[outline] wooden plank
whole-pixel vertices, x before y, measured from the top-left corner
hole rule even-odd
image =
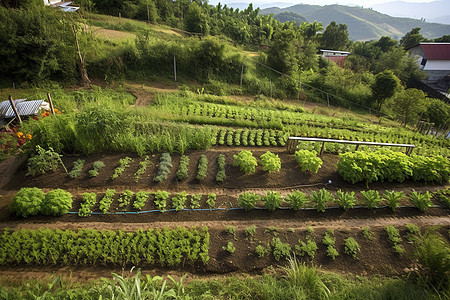
[[[52,115],[56,115],[55,114],[53,103],[51,98],[50,93],[47,93],[47,98],[49,102],[50,106],[50,110]]]
[[[373,142],[357,141],[341,140],[331,139],[317,138],[297,137],[289,137],[288,140],[306,141],[317,142],[327,142],[342,143],[346,144],[363,145],[383,146],[400,147],[406,147],[413,148],[417,146],[410,144],[401,144],[385,143]]]
[[[21,118],[17,110],[12,97],[13,96],[9,95],[9,100],[15,114],[17,119],[18,119],[19,123],[23,123],[22,122]]]

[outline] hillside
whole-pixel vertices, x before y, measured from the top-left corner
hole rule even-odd
[[[415,27],[420,27],[422,35],[427,38],[436,38],[450,33],[450,25],[423,22],[415,19],[392,17],[373,10],[359,7],[351,7],[339,5],[330,5],[324,6],[301,4],[282,9],[274,7],[261,10],[261,14],[268,14],[272,13],[276,16],[281,13],[290,12],[296,13],[304,17],[310,22],[316,20],[321,22],[325,27],[333,21],[346,24],[348,26],[349,36],[351,40],[373,40],[378,39],[382,36],[389,36],[398,40],[406,33]]]

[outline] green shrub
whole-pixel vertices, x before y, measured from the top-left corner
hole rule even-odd
[[[196,178],[198,181],[202,181],[206,178],[207,174],[208,166],[208,161],[206,155],[201,155],[198,164],[197,174]]]
[[[301,172],[305,172],[305,171],[317,173],[323,162],[318,156],[317,158],[317,152],[313,150],[314,151],[304,150],[297,150],[294,155],[297,162],[301,168]]]
[[[260,162],[263,167],[263,171],[268,171],[269,173],[274,172],[279,172],[281,168],[281,161],[278,155],[274,154],[269,151],[266,152],[266,153],[260,156]]]
[[[278,192],[268,191],[266,196],[264,197],[263,201],[265,202],[265,206],[269,211],[273,211],[281,205],[282,201],[283,201],[281,196]]]
[[[190,161],[189,157],[185,155],[182,155],[180,159],[180,162],[179,167],[176,174],[176,177],[178,181],[181,181],[187,178],[188,178],[188,168]]]
[[[159,190],[155,193],[155,197],[154,201],[155,205],[161,212],[166,212],[167,200],[168,199],[170,194],[166,191],[163,191]]]
[[[325,212],[326,204],[326,202],[333,202],[334,198],[331,194],[330,192],[323,188],[322,189],[312,192],[310,198],[311,203],[314,204],[314,205],[318,212]]]
[[[133,207],[138,210],[142,210],[151,194],[150,192],[143,191],[139,191],[136,193],[136,197],[134,202],[133,203]]]
[[[28,166],[27,176],[30,175],[32,176],[44,174],[48,172],[52,172],[56,170],[61,163],[67,174],[67,170],[64,165],[61,159],[62,155],[59,154],[52,149],[54,148],[49,148],[49,150],[44,149],[38,145],[36,147],[36,153],[29,158],[27,166]]]
[[[273,237],[271,242],[272,250],[274,257],[276,261],[281,261],[279,260],[283,258],[289,256],[291,251],[291,247],[290,247],[289,243],[284,243],[278,238]]]
[[[363,203],[367,208],[372,209],[379,206],[379,204],[381,201],[380,195],[379,195],[378,191],[373,190],[370,190],[366,191],[361,191],[361,193],[363,196]]]
[[[389,191],[386,190],[383,195],[383,199],[385,199],[388,203],[388,205],[392,210],[394,213],[396,209],[399,205],[399,202],[403,199],[405,198],[405,194],[403,192]]]
[[[220,154],[217,159],[218,171],[217,169],[216,179],[215,177],[216,182],[222,182],[226,179],[225,166],[225,156],[222,154]]]
[[[314,242],[310,237],[306,237],[306,242],[299,240],[298,241],[299,244],[295,245],[295,253],[300,256],[302,256],[307,255],[313,259],[314,259],[316,252],[318,248],[316,242]]]
[[[409,196],[410,202],[417,208],[423,212],[427,210],[428,208],[432,206],[431,197],[430,193],[428,191],[425,193],[419,193],[415,191],[413,191]]]
[[[247,174],[250,174],[255,172],[256,170],[257,162],[251,151],[246,150],[242,150],[238,155],[233,155],[234,159],[233,166],[239,166],[240,170]]]
[[[99,209],[104,213],[108,212],[113,201],[113,197],[115,194],[115,189],[107,189],[103,198],[100,200],[99,205]]]
[[[343,192],[340,190],[339,189],[336,193],[336,197],[335,202],[339,204],[339,206],[345,210],[352,208],[357,202],[357,200],[354,192]]]
[[[261,200],[261,196],[255,193],[245,192],[244,192],[238,196],[238,205],[248,211],[254,208],[257,201]]]
[[[38,214],[40,212],[42,203],[44,200],[45,196],[42,190],[38,188],[21,188],[15,195],[12,202],[9,207],[10,212],[18,216],[25,218],[29,216],[33,216]]]
[[[118,178],[124,171],[125,169],[129,167],[130,163],[133,162],[133,159],[129,157],[125,157],[125,158],[119,160],[119,166],[115,168],[114,172],[111,179],[114,180]]]
[[[61,189],[55,189],[46,193],[41,208],[41,213],[48,216],[52,215],[53,216],[59,216],[68,212],[72,207],[72,195],[71,193]]]
[[[360,251],[360,247],[356,240],[354,238],[350,237],[346,239],[345,238],[344,249],[344,253],[351,256],[355,259],[358,259],[358,255]]]
[[[183,210],[185,208],[185,204],[187,200],[187,193],[184,191],[181,192],[176,195],[178,196],[172,197],[172,207],[177,211]]]
[[[294,210],[300,210],[305,205],[308,200],[307,196],[303,192],[299,191],[295,191],[291,194],[287,194],[286,198],[285,196],[285,201],[289,204],[290,208]]]
[[[226,246],[224,246],[221,248],[231,254],[233,254],[235,251],[236,250],[233,244],[233,242],[229,241]]]
[[[74,179],[80,176],[81,175],[83,166],[84,166],[85,160],[80,159],[76,159],[78,160],[74,161],[74,165],[72,169],[69,173],[69,175],[70,179]]]
[[[209,193],[207,198],[206,203],[210,209],[214,209],[215,208],[216,194],[214,193]]]
[[[88,171],[89,176],[92,177],[97,177],[99,174],[99,170],[104,167],[105,167],[105,164],[101,161],[96,161],[93,163],[93,167],[92,169]]]
[[[160,158],[160,163],[158,169],[157,174],[154,178],[153,181],[159,183],[166,180],[168,177],[173,166],[172,163],[172,159],[170,154],[165,152],[164,154],[163,152]]]

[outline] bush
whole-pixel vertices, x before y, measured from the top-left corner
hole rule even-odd
[[[269,173],[274,172],[279,172],[281,168],[281,161],[278,155],[274,154],[269,151],[266,152],[266,153],[260,156],[260,162],[263,167],[263,171],[268,171]]]
[[[44,174],[47,172],[54,171],[58,168],[59,162],[63,166],[67,174],[67,171],[61,159],[62,155],[58,154],[50,147],[48,151],[44,149],[38,145],[36,147],[36,154],[32,155],[28,160],[28,170],[26,175],[30,175],[32,176]]]
[[[254,158],[252,152],[247,150],[243,150],[237,155],[233,155],[234,159],[233,166],[239,166],[241,171],[242,171],[247,174],[255,173],[256,169],[257,163],[255,156]]]
[[[298,210],[302,208],[308,200],[307,196],[303,192],[299,191],[296,191],[291,194],[288,194],[285,199],[286,202],[289,203],[291,209],[296,210]]]
[[[208,161],[206,155],[201,155],[198,163],[198,167],[196,179],[199,181],[203,181],[206,177],[207,175],[208,165]]]
[[[45,196],[42,190],[38,188],[23,188],[17,192],[13,199],[13,201],[9,207],[10,212],[22,217],[25,218],[29,216],[37,215],[40,211],[42,203],[45,197]]]
[[[41,213],[48,216],[50,215],[54,216],[58,216],[67,213],[72,207],[72,197],[71,193],[61,189],[55,189],[46,193],[45,197],[42,203],[41,209]]]
[[[427,210],[428,208],[432,206],[431,197],[431,196],[428,191],[425,193],[419,193],[415,191],[414,191],[410,194],[409,198],[411,203],[416,207],[423,212]]]
[[[96,161],[93,163],[93,167],[88,173],[90,177],[97,177],[99,174],[99,170],[104,167],[105,167],[105,164],[101,161]]]
[[[266,196],[264,197],[263,201],[265,202],[265,206],[269,211],[273,211],[280,206],[282,202],[282,198],[280,194],[278,192],[268,191]]]
[[[181,181],[187,178],[188,178],[188,168],[190,160],[188,156],[184,155],[182,155],[180,159],[180,162],[179,167],[176,174],[176,177],[178,181]]]
[[[83,166],[84,166],[85,160],[79,159],[77,159],[74,163],[74,165],[72,169],[69,173],[69,175],[70,179],[74,179],[81,175]]]
[[[243,192],[243,193],[239,195],[238,200],[238,204],[239,206],[244,208],[246,212],[254,208],[257,201],[261,200],[261,196],[254,193],[247,192]]]
[[[354,238],[350,237],[346,239],[345,238],[344,251],[345,253],[352,256],[354,259],[358,259],[358,255],[360,251],[360,247],[356,240]]]
[[[313,150],[312,151],[306,150],[297,150],[294,155],[297,162],[301,168],[302,173],[303,172],[308,171],[312,172],[317,173],[323,162],[318,156],[317,158],[317,152]]]

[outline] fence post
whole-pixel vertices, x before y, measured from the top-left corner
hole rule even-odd
[[[47,98],[49,102],[50,106],[50,110],[52,115],[56,115],[55,114],[53,103],[51,98],[50,93],[47,93]]]
[[[19,120],[19,123],[22,123],[22,121],[18,112],[14,103],[13,99],[11,95],[9,95],[9,100],[15,114],[17,119]]]

